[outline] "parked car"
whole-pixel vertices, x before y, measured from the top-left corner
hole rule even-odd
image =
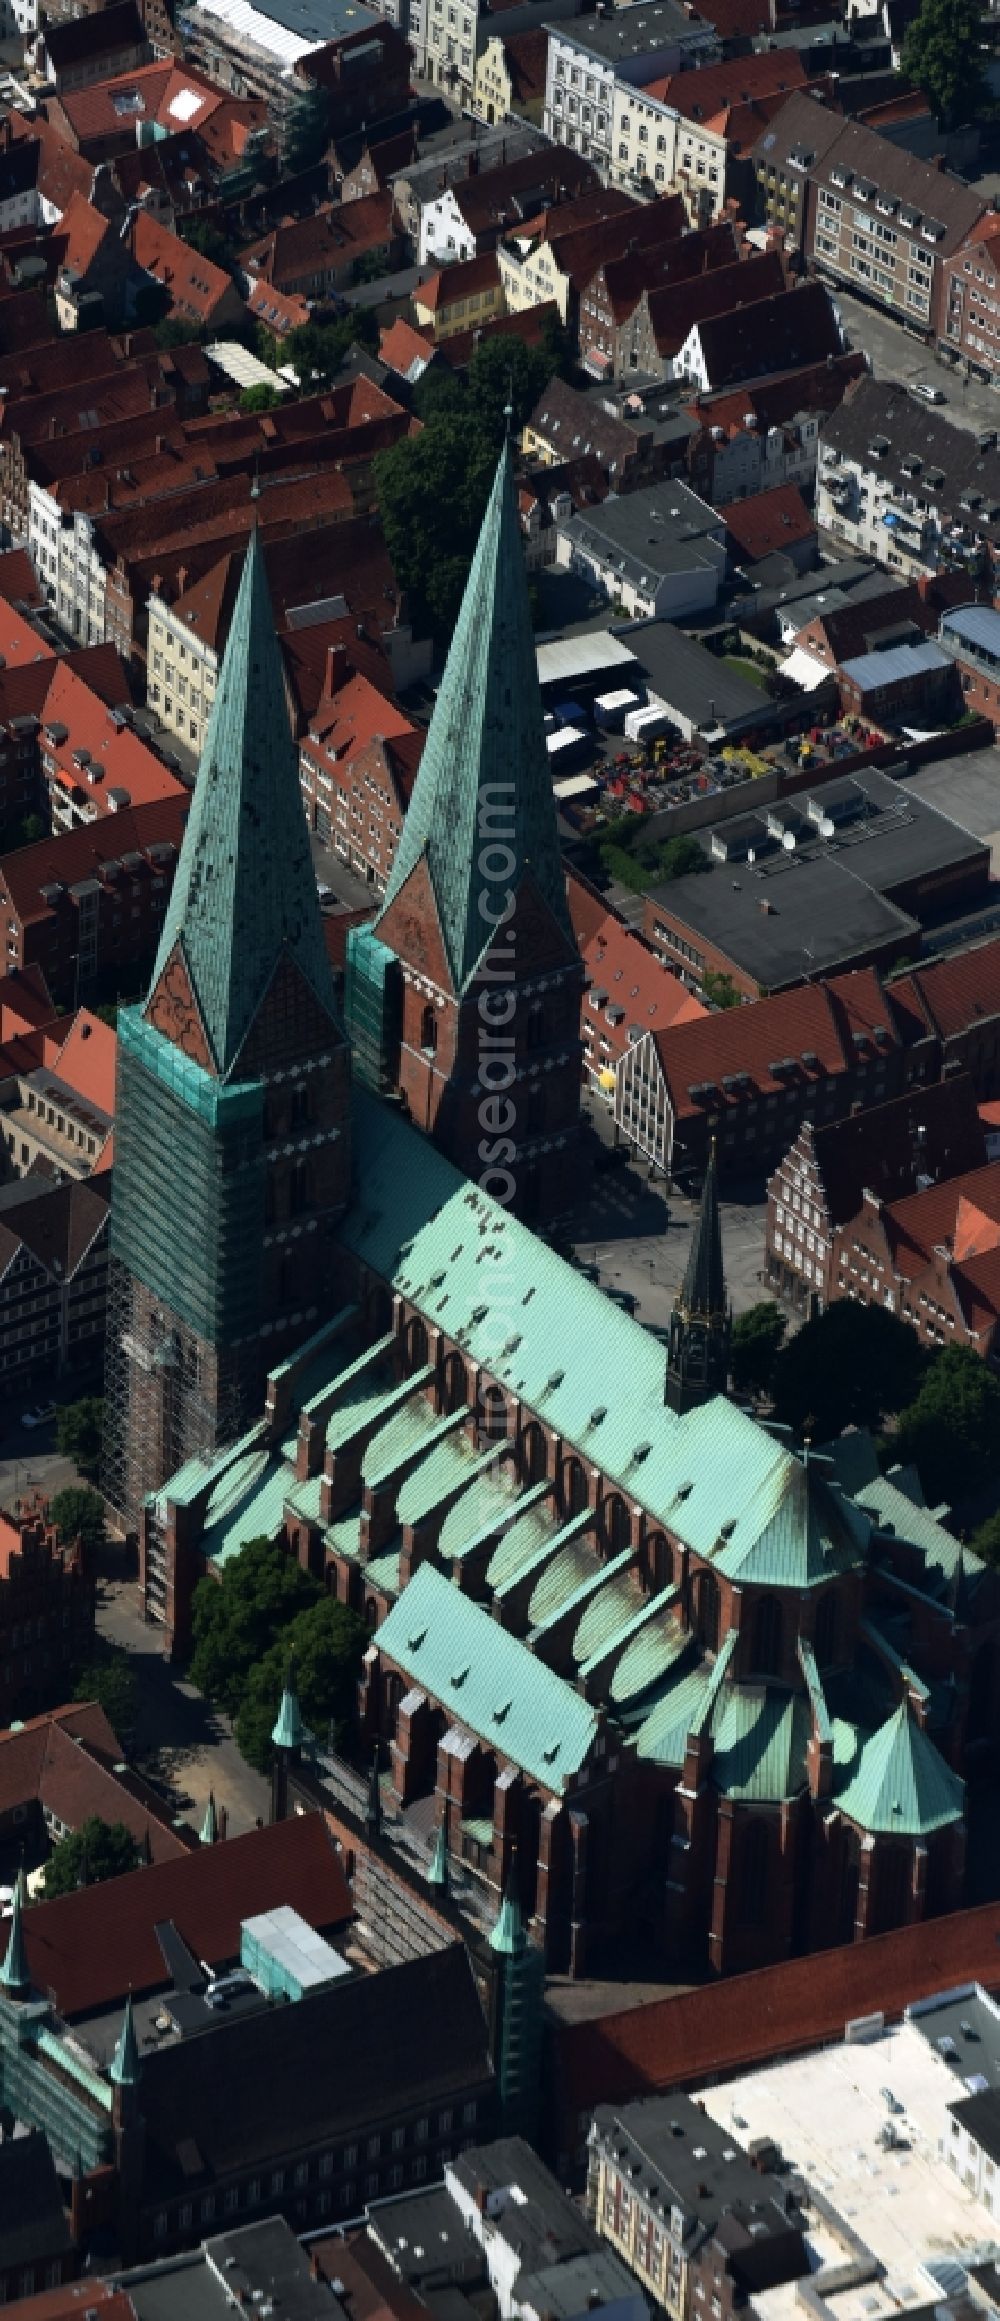
[[[52,1402],[36,1406],[22,1414],[21,1424],[25,1427],[31,1429],[43,1426],[51,1422],[56,1417],[56,1405]]]
[[[911,391],[912,395],[930,404],[941,405],[946,403],[947,397],[943,389],[935,384],[919,381],[911,384]]]

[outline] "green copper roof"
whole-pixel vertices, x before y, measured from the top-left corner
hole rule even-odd
[[[438,1824],[431,1858],[427,1872],[427,1883],[434,1888],[442,1891],[447,1889],[449,1872],[447,1840],[443,1820]]]
[[[808,1701],[800,1694],[769,1687],[762,1693],[733,1686],[724,1688],[713,1723],[714,1754],[711,1777],[718,1788],[733,1800],[764,1803],[787,1800],[800,1792],[806,1780],[805,1753],[812,1729]]]
[[[153,974],[154,987],[177,946],[183,954],[218,1077],[230,1078],[252,1022],[283,955],[292,959],[335,1024],[336,1015],[280,657],[259,539],[254,531],[249,544],[188,821]]]
[[[868,1512],[873,1522],[911,1544],[922,1555],[929,1586],[937,1594],[953,1579],[962,1550],[959,1542],[927,1507],[914,1500],[891,1471],[866,1484],[857,1494],[858,1504]],[[970,1550],[964,1550],[964,1559],[971,1573],[978,1574],[983,1568],[979,1559]]]
[[[519,1502],[516,1471],[507,1464],[500,1466],[494,1458],[461,1495],[446,1515],[438,1540],[438,1553],[442,1560],[458,1561],[493,1538],[497,1531],[514,1518]]]
[[[786,1452],[756,1494],[746,1500],[720,1540],[713,1560],[724,1575],[737,1582],[809,1588],[863,1563],[871,1524],[843,1494],[829,1485],[815,1462]]]
[[[525,1769],[553,1793],[559,1793],[588,1756],[597,1734],[598,1716],[579,1694],[428,1563],[421,1565],[375,1635],[379,1650],[444,1707],[447,1714],[488,1743],[502,1757]]]
[[[277,1748],[292,1749],[304,1746],[312,1737],[305,1725],[301,1713],[294,1677],[294,1669],[290,1664],[279,1710],[271,1736],[272,1744]]]
[[[520,1903],[512,1878],[508,1878],[497,1919],[489,1937],[490,1948],[497,1954],[510,1957],[519,1957],[525,1949],[526,1939]]]
[[[713,1139],[681,1291],[677,1303],[684,1316],[717,1319],[726,1315],[727,1303],[717,1185],[715,1148]]]
[[[613,1703],[624,1703],[643,1694],[694,1646],[692,1635],[665,1606],[679,1601],[679,1590],[671,1589],[653,1601],[632,1624],[633,1631],[615,1666],[610,1685],[610,1696]]]
[[[131,1991],[127,1997],[120,2031],[110,2068],[110,2077],[115,2084],[124,2087],[132,2087],[138,2084],[141,2074],[141,2065],[135,2029]]]
[[[377,927],[420,861],[425,856],[456,990],[465,988],[496,932],[481,909],[483,846],[490,836],[514,857],[499,894],[516,888],[527,870],[568,941],[572,943],[540,695],[526,574],[509,446],[504,446]]]
[[[24,1997],[30,1992],[31,1981],[23,1930],[21,1883],[19,1878],[14,1886],[9,1936],[4,1960],[0,1970],[0,1987],[12,1997]]]
[[[866,1831],[920,1837],[963,1817],[964,1782],[949,1768],[934,1745],[917,1724],[905,1701],[864,1745],[850,1778],[836,1798],[841,1813]]]

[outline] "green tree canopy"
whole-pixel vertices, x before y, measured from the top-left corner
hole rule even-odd
[[[240,1708],[251,1669],[263,1659],[277,1639],[284,1636],[297,1614],[319,1600],[319,1583],[296,1563],[283,1547],[261,1538],[247,1543],[223,1568],[219,1579],[207,1575],[195,1588],[192,1612],[193,1651],[189,1671],[193,1683],[234,1717]]]
[[[933,1358],[915,1398],[902,1408],[897,1437],[899,1456],[916,1464],[928,1502],[965,1500],[981,1491],[1000,1467],[1000,1383],[972,1348],[947,1346]]]
[[[86,1554],[99,1553],[105,1542],[104,1505],[99,1493],[81,1486],[70,1486],[55,1494],[50,1506],[50,1516],[64,1543],[68,1544],[81,1537]]]
[[[973,1534],[969,1542],[971,1549],[985,1563],[994,1569],[1000,1568],[1000,1513],[994,1513],[981,1524]]]
[[[311,394],[328,387],[340,369],[351,346],[357,343],[370,349],[377,345],[377,327],[371,315],[360,313],[351,313],[332,323],[309,322],[293,330],[272,350],[279,361],[290,366],[299,378],[303,394]]]
[[[135,1725],[137,1692],[136,1675],[128,1654],[124,1648],[108,1644],[97,1657],[75,1673],[72,1699],[82,1702],[96,1701],[101,1706],[120,1739],[126,1742]]]
[[[945,128],[957,128],[974,121],[986,95],[982,63],[982,12],[977,0],[922,0],[921,10],[904,35],[901,51],[901,72],[922,90],[933,112]]]
[[[61,1406],[57,1411],[56,1428],[57,1447],[61,1455],[72,1460],[80,1472],[91,1480],[96,1479],[99,1470],[102,1446],[104,1406],[101,1397],[84,1397],[74,1403]]]
[[[732,1335],[731,1360],[733,1384],[738,1392],[768,1392],[772,1383],[775,1361],[785,1336],[787,1325],[786,1317],[774,1301],[760,1301],[735,1319]]]
[[[847,1299],[838,1301],[804,1327],[775,1357],[772,1389],[777,1417],[800,1433],[808,1430],[818,1442],[836,1437],[849,1425],[878,1428],[886,1415],[905,1409],[920,1389],[927,1361],[914,1331],[883,1307],[862,1305]]]
[[[230,274],[233,270],[234,256],[232,246],[218,226],[194,217],[186,218],[182,217],[177,224],[178,237],[213,264]]]
[[[266,381],[260,381],[242,390],[240,397],[240,409],[247,413],[266,412],[276,407],[283,399],[279,390]]]
[[[55,1846],[46,1866],[43,1887],[45,1900],[72,1892],[79,1886],[97,1884],[136,1869],[141,1861],[137,1842],[122,1822],[108,1823],[97,1816],[91,1816]]]
[[[279,1708],[290,1655],[294,1653],[296,1685],[302,1713],[307,1726],[323,1741],[331,1725],[338,1743],[355,1716],[357,1677],[370,1634],[366,1621],[351,1608],[324,1594],[318,1602],[300,1612],[283,1634],[249,1673],[235,1728],[237,1743],[247,1761],[264,1773],[271,1765],[271,1734]]]
[[[529,347],[518,337],[499,334],[481,340],[469,366],[467,391],[469,406],[479,426],[485,431],[494,450],[498,452],[509,424],[512,435],[518,436],[549,381],[555,364],[543,347]]]
[[[719,1010],[727,1010],[742,1004],[741,995],[729,973],[724,971],[706,970],[702,980],[702,994],[706,1002]]]

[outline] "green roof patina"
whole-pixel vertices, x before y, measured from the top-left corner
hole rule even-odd
[[[817,1740],[822,1744],[831,1742],[833,1736],[831,1722],[824,1690],[813,1647],[806,1639],[800,1638],[798,1642],[798,1656],[808,1693],[813,1726]]]
[[[604,1566],[605,1584],[585,1606],[574,1632],[571,1649],[574,1662],[581,1667],[610,1648],[644,1603],[632,1555],[627,1553],[615,1571],[609,1564]]]
[[[429,1563],[421,1565],[375,1635],[379,1650],[499,1756],[523,1768],[558,1795],[587,1758],[598,1732],[598,1716],[587,1702]]]
[[[671,1589],[649,1603],[630,1625],[632,1631],[611,1676],[610,1696],[613,1703],[624,1704],[644,1694],[669,1671],[684,1654],[694,1649],[694,1637],[665,1607],[679,1601],[679,1590]]]
[[[332,979],[324,941],[307,825],[302,806],[296,748],[290,727],[283,669],[258,535],[254,530],[248,547],[180,858],[166,914],[151,987],[155,987],[176,951],[183,956],[218,1078],[233,1076],[249,1029],[282,958],[292,959],[337,1029]]]
[[[948,1531],[932,1510],[911,1495],[915,1476],[908,1491],[904,1485],[910,1478],[905,1470],[900,1469],[866,1483],[857,1494],[858,1503],[877,1526],[894,1534],[917,1548],[923,1558],[929,1581],[936,1572],[939,1591],[945,1589],[953,1580],[961,1559],[968,1577],[978,1577],[984,1567],[972,1551],[963,1548],[954,1534]]]
[[[425,1459],[403,1483],[397,1496],[397,1516],[401,1524],[420,1522],[479,1475],[496,1469],[496,1446],[477,1451],[466,1433],[457,1429],[439,1441]]]
[[[411,1391],[385,1426],[373,1437],[364,1454],[362,1468],[363,1482],[370,1487],[381,1486],[423,1450],[429,1450],[443,1437],[455,1431],[467,1418],[465,1410],[442,1414],[437,1414],[423,1391],[422,1384],[415,1385],[410,1380]]]
[[[141,2075],[141,2064],[135,2028],[132,1998],[130,1991],[126,1999],[121,2027],[109,2071],[110,2078],[119,2087],[132,2087],[138,2085]]]
[[[495,1458],[463,1493],[446,1515],[439,1537],[438,1550],[442,1560],[457,1562],[491,1541],[499,1531],[512,1521],[523,1502],[518,1487],[516,1472],[508,1461],[500,1466]]]
[[[964,1783],[947,1765],[935,1746],[917,1724],[905,1701],[863,1745],[849,1780],[837,1792],[837,1805],[842,1814],[868,1832],[919,1837],[963,1818]]]
[[[313,1737],[303,1721],[295,1681],[294,1664],[290,1662],[278,1714],[271,1735],[272,1745],[277,1748],[293,1749],[305,1746]]]
[[[515,889],[528,871],[568,942],[574,943],[568,911],[537,674],[536,653],[509,444],[502,453],[377,926],[385,916],[422,859],[426,861],[455,988],[465,989],[496,933],[481,909],[483,841],[491,834],[515,860],[503,879],[503,890]]]
[[[713,1783],[730,1799],[745,1802],[781,1802],[798,1794],[806,1782],[806,1751],[812,1723],[808,1701],[800,1694],[769,1687],[762,1693],[727,1685],[718,1702],[713,1720],[714,1756],[711,1771]]]

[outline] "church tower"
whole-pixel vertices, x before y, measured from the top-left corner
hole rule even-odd
[[[682,1287],[670,1316],[665,1400],[679,1416],[727,1389],[729,1368],[731,1316],[727,1301],[718,1200],[715,1147],[713,1140]]]
[[[113,1504],[133,1527],[145,1499],[185,1462],[236,1438],[258,1413],[266,1372],[297,1346],[330,1310],[335,1288],[334,1232],[350,1193],[350,1071],[348,1046],[335,1008],[277,639],[257,534],[250,541],[181,853],[147,1000],[120,1013],[115,1166],[111,1218],[105,1486]],[[147,1610],[162,1619],[164,1587],[153,1540],[145,1580]]]
[[[581,1081],[579,1016],[583,971],[569,915],[544,727],[510,448],[504,446],[376,931],[378,940],[401,964],[402,996],[393,1079],[414,1121],[493,1196],[527,1217],[547,1213],[566,1201],[571,1151],[578,1131]]]

